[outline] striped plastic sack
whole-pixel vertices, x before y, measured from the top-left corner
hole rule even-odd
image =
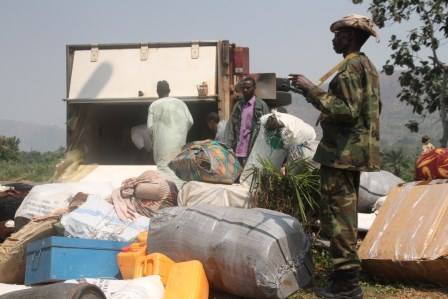
[[[186,144],[182,149],[181,153],[169,163],[169,167],[173,170],[178,177],[186,181],[200,181],[214,183],[229,184],[233,184],[241,174],[242,168],[237,159],[233,151],[220,142],[211,140],[206,140],[202,141],[197,141]]]

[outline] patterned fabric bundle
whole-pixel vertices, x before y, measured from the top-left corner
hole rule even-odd
[[[448,148],[438,148],[420,156],[417,161],[416,165],[415,180],[424,180],[426,181],[436,179],[444,179],[448,178]]]
[[[235,156],[232,150],[228,148],[220,142],[209,140],[198,141],[187,144],[183,147],[182,152],[173,160],[169,163],[169,167],[175,172],[178,177],[186,181],[199,181],[215,183],[229,184],[233,184],[239,176],[242,170],[241,166]]]

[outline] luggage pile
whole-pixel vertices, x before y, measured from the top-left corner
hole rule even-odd
[[[248,298],[286,298],[311,282],[314,270],[310,253],[311,243],[300,222],[292,216],[271,210],[255,207],[250,194],[253,169],[262,167],[262,160],[267,160],[280,169],[286,161],[312,158],[317,146],[316,136],[313,128],[294,116],[275,112],[261,117],[261,129],[244,169],[239,163],[231,149],[216,141],[207,140],[186,144],[181,151],[169,164],[169,169],[154,168],[123,177],[117,172],[112,173],[114,180],[94,180],[102,170],[99,166],[78,182],[62,182],[35,186],[4,202],[0,201],[0,208],[13,207],[1,221],[12,221],[11,236],[4,235],[5,240],[0,244],[0,298],[71,298],[158,299],[205,299],[217,292]],[[377,267],[385,267],[384,277],[418,276],[411,263],[404,271],[404,263],[394,261],[394,256],[410,257],[410,261],[430,266],[438,260],[445,260],[445,249],[435,243],[431,252],[423,251],[411,242],[412,236],[402,233],[397,236],[387,231],[396,215],[391,213],[420,203],[423,207],[418,211],[407,211],[410,219],[417,219],[426,208],[416,197],[405,196],[413,187],[393,187],[403,181],[386,172],[362,174],[359,207],[369,217],[361,218],[360,225],[368,229],[374,224],[360,250],[360,256],[368,271],[378,275]],[[443,221],[431,226],[420,221],[415,229],[442,232]],[[394,237],[397,243],[394,248],[406,247],[394,252],[382,251],[378,246],[387,246]],[[0,197],[12,196],[10,185],[0,189]],[[370,216],[374,207],[380,211],[377,218]],[[445,185],[440,185],[438,192],[445,194]],[[433,219],[442,219],[440,212],[433,215]],[[445,211],[444,202],[438,202],[441,211]],[[421,196],[433,193],[420,190]],[[379,208],[380,197],[385,206]],[[429,244],[427,239],[418,244]]]
[[[209,290],[211,286],[231,294],[255,298],[285,298],[310,282],[313,270],[309,252],[310,243],[296,218],[269,210],[255,209],[245,209],[200,205],[192,208],[180,207],[166,208],[159,211],[135,237],[127,241],[110,240],[113,235],[116,240],[132,234],[121,230],[114,233],[99,225],[95,228],[100,232],[87,238],[71,237],[77,226],[73,225],[66,227],[67,223],[54,216],[43,220],[32,220],[0,246],[0,272],[0,281],[4,283],[29,286],[18,291],[7,287],[5,293],[12,298],[50,294],[47,298],[79,298],[74,295],[87,291],[94,298],[202,298],[209,298]],[[61,224],[65,229],[65,234],[60,234]],[[81,205],[72,212],[87,208]],[[135,232],[139,231],[133,227],[126,228]],[[85,234],[81,228],[76,234]],[[4,291],[0,284],[0,295]],[[69,217],[70,213],[61,217]]]
[[[310,253],[310,241],[296,218],[270,210],[252,209],[248,188],[238,183],[242,168],[231,150],[221,143],[213,141],[202,141],[186,145],[183,150],[170,164],[176,175],[187,182],[180,190],[163,172],[156,170],[146,171],[135,177],[123,179],[119,184],[114,180],[63,182],[35,186],[14,210],[15,232],[0,245],[0,298],[44,297],[49,298],[78,298],[82,295],[91,298],[120,298],[145,299],[178,298],[207,299],[216,291],[249,298],[285,298],[311,282],[313,268]],[[94,178],[99,167],[88,175]]]

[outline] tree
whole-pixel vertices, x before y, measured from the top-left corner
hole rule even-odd
[[[12,137],[0,136],[0,161],[3,160],[7,161],[12,160],[17,160],[19,156],[19,149],[20,139],[14,136]]]
[[[448,139],[448,119],[447,115],[448,109],[448,65],[440,58],[441,47],[448,38],[448,0],[372,0],[369,9],[375,23],[381,28],[390,23],[401,23],[413,20],[418,20],[419,26],[411,30],[406,37],[391,36],[389,46],[393,52],[383,67],[383,71],[388,75],[392,75],[396,66],[400,72],[399,81],[402,89],[398,96],[400,100],[405,102],[413,107],[413,112],[424,117],[427,113],[439,112],[443,130],[443,135],[440,140],[441,146],[446,147]],[[412,132],[418,132],[418,121],[410,120],[406,125]],[[363,2],[363,0],[351,0],[356,4]]]
[[[391,170],[396,176],[401,177],[403,174],[403,170],[407,169],[410,165],[408,157],[404,154],[403,150],[401,148],[397,150],[392,150],[385,153],[384,153],[382,162],[384,167]]]

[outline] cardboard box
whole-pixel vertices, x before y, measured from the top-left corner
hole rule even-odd
[[[394,281],[405,281],[426,282],[444,284],[448,284],[448,185],[447,180],[430,184],[424,184],[412,183],[394,188],[388,195],[384,205],[381,209],[359,250],[359,256],[362,261],[363,270],[372,275],[382,279]]]

